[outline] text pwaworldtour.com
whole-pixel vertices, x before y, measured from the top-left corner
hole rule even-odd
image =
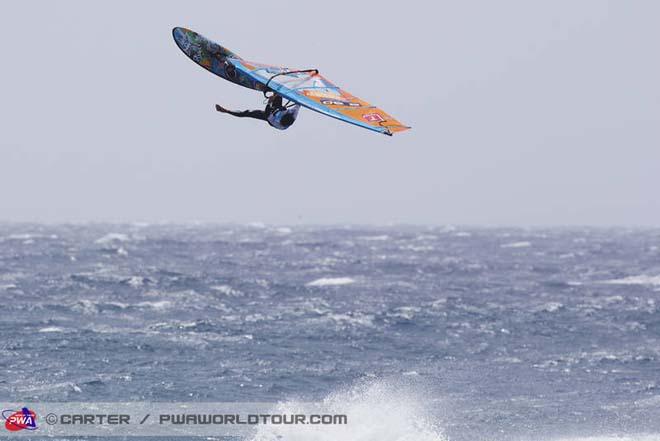
[[[345,426],[350,422],[347,414],[325,410],[318,403],[302,403],[295,409],[281,410],[273,403],[159,403],[139,402],[117,403],[80,403],[1,403],[3,423],[0,435],[8,436],[35,435],[39,433],[50,436],[160,436],[164,435],[207,436],[228,436],[245,435],[261,426],[313,426],[340,427]]]

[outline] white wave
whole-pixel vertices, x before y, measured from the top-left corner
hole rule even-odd
[[[579,281],[569,281],[565,283],[570,286],[580,286],[584,285],[584,283]]]
[[[503,244],[502,243],[501,248],[523,248],[530,247],[531,243],[527,241],[517,241],[519,242],[514,242]]]
[[[93,315],[98,313],[98,308],[96,303],[90,300],[86,299],[81,299],[77,301],[77,302],[70,306],[73,311],[79,312],[84,314]]]
[[[587,311],[600,310],[610,307],[615,304],[620,303],[624,301],[624,297],[617,295],[612,296],[608,296],[598,297],[586,299],[581,303],[576,306],[579,308]]]
[[[243,295],[243,294],[240,290],[235,289],[228,285],[214,285],[216,286],[212,286],[209,288],[220,293],[227,296],[234,297],[239,297]]]
[[[401,250],[407,250],[415,252],[433,251],[435,247],[431,246],[424,246],[414,245],[408,244],[410,245],[405,245],[400,247]]]
[[[315,287],[324,286],[334,286],[345,285],[355,283],[354,279],[347,277],[338,277],[334,278],[320,278],[306,284],[306,286],[317,286]]]
[[[398,318],[406,320],[410,320],[414,319],[415,315],[421,311],[421,307],[409,306],[403,306],[401,307],[395,308],[393,312],[386,314],[390,317]]]
[[[70,306],[71,310],[88,315],[94,315],[98,314],[102,311],[109,309],[116,311],[121,310],[126,310],[130,308],[142,308],[160,311],[168,309],[174,306],[173,302],[169,300],[143,301],[132,304],[115,301],[97,301],[86,299],[80,299],[71,305]]]
[[[142,287],[145,283],[145,278],[140,276],[132,276],[125,282],[129,285],[134,288]]]
[[[125,234],[119,233],[108,233],[95,241],[95,243],[100,244],[107,244],[115,242],[126,242],[130,240],[129,236]]]
[[[641,285],[656,286],[660,286],[660,275],[655,276],[643,275],[636,276],[631,276],[623,278],[607,280],[598,283],[617,285]]]
[[[522,363],[522,359],[515,357],[499,357],[492,360],[498,363],[513,364],[517,364]]]
[[[564,306],[563,304],[559,302],[549,302],[542,305],[541,305],[534,309],[535,312],[551,312],[549,313],[555,312],[565,307]]]
[[[261,313],[257,313],[253,314],[249,314],[244,317],[244,322],[249,323],[261,322],[263,321],[272,320],[273,318],[272,316],[260,314]]]
[[[470,237],[473,235],[469,232],[461,231],[454,234],[455,237]]]
[[[444,309],[446,306],[447,302],[447,298],[440,298],[438,299],[433,301],[429,303],[429,306],[434,309]]]
[[[355,313],[349,314],[328,314],[327,318],[340,325],[363,326],[372,326],[375,319],[373,315],[369,314]]]
[[[430,241],[437,240],[438,238],[438,236],[429,234],[420,234],[422,235],[418,235],[415,239],[417,241]]]
[[[43,333],[59,333],[64,332],[64,329],[60,327],[52,326],[50,327],[40,328],[38,332]]]
[[[147,308],[155,310],[163,310],[171,308],[174,304],[170,301],[166,300],[162,300],[158,301],[145,301],[137,303],[136,306],[144,308]]]
[[[324,257],[317,260],[310,262],[315,265],[322,266],[333,266],[342,262],[344,260],[336,257]],[[318,269],[321,270],[323,269]]]
[[[280,402],[271,413],[298,414],[339,414],[347,416],[348,424],[322,425],[263,425],[258,427],[251,441],[339,441],[446,441],[446,437],[438,426],[432,422],[433,418],[429,415],[428,404],[416,394],[408,392],[404,386],[376,380],[372,382],[358,385],[350,389],[332,394],[319,403],[309,403],[297,401]],[[408,378],[416,376],[409,373]]]
[[[390,239],[391,238],[387,235],[375,235],[371,236],[363,236],[359,237],[359,239],[367,241],[386,241]]]

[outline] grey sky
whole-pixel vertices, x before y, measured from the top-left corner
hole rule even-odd
[[[658,56],[660,1],[433,1],[352,1],[327,2],[109,1],[5,1],[1,10],[4,41],[0,77],[0,221],[261,221],[271,223],[449,223],[522,225],[611,224],[660,225],[660,60]],[[318,67],[324,75],[356,95],[382,107],[414,129],[390,138],[303,110],[293,128],[281,133],[258,121],[239,120],[214,112],[215,102],[237,109],[262,107],[262,96],[209,74],[182,55],[171,38],[171,28],[178,25],[193,29],[250,60],[301,68]]]

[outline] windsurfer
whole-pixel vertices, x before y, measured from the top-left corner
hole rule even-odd
[[[235,111],[229,110],[217,104],[215,109],[219,112],[226,113],[238,117],[247,117],[267,121],[273,127],[280,130],[284,130],[290,127],[296,119],[301,105],[296,104],[289,106],[284,106],[283,101],[281,96],[277,94],[273,94],[269,99],[264,110],[255,110]]]

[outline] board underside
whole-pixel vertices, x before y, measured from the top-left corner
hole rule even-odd
[[[179,48],[194,62],[214,74],[226,80],[245,87],[256,90],[261,91],[265,90],[262,84],[242,72],[233,70],[227,71],[227,66],[226,59],[231,58],[241,60],[239,56],[230,50],[214,42],[195,32],[185,28],[177,27],[172,30],[174,40]]]

